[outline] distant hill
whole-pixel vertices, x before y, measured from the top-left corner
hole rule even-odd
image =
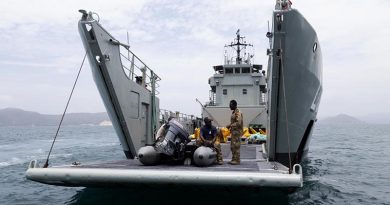
[[[377,113],[375,114],[370,114],[362,116],[359,116],[359,119],[361,119],[365,121],[366,122],[374,124],[390,124],[390,113]]]
[[[47,115],[15,108],[0,109],[0,126],[45,126],[58,125],[61,119],[61,115]],[[64,117],[63,125],[75,125],[90,124],[99,125],[101,122],[110,120],[106,112],[101,113],[72,113],[66,114],[65,119]]]
[[[358,119],[354,117],[344,114],[339,114],[339,115],[322,119],[318,121],[321,124],[339,124],[343,125],[348,124],[366,124],[366,122]]]

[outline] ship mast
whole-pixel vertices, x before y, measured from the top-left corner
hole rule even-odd
[[[237,36],[234,42],[234,44],[232,41],[230,45],[225,45],[225,47],[230,47],[236,50],[237,55],[236,58],[236,64],[241,64],[242,60],[241,56],[240,55],[241,50],[246,48],[246,46],[254,46],[251,44],[247,44],[244,40],[245,37],[241,37],[240,34],[240,29],[238,29],[236,33]]]

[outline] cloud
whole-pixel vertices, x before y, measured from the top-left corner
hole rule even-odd
[[[0,104],[7,103],[11,101],[12,101],[13,97],[8,95],[0,95]]]
[[[19,0],[15,1],[0,1],[0,7],[1,17],[0,24],[0,28],[8,28],[12,27],[16,24],[39,24],[43,26],[46,25],[66,25],[73,24],[81,15],[76,12],[80,9],[84,9],[101,13],[99,12],[109,13],[110,19],[119,23],[124,19],[135,18],[139,11],[147,1],[137,0],[128,1],[112,0],[109,2],[102,0],[90,0],[84,1],[70,0],[61,2],[48,0],[37,0],[33,1],[23,0]]]
[[[114,0],[110,1],[96,0],[81,1],[73,0],[59,2],[47,0],[29,1],[0,1],[0,36],[3,42],[0,48],[0,92],[2,96],[11,96],[8,107],[14,105],[42,112],[58,113],[62,112],[61,103],[67,96],[84,53],[84,49],[77,31],[77,23],[81,15],[76,11],[81,8],[99,13],[101,24],[120,41],[126,42],[126,33],[129,32],[131,49],[150,67],[162,77],[161,86],[160,107],[192,113],[199,114],[201,108],[193,99],[198,98],[207,102],[209,87],[206,80],[213,74],[212,66],[223,63],[223,46],[234,38],[235,31],[239,28],[248,41],[255,45],[255,63],[266,65],[267,61],[265,51],[268,46],[268,40],[265,36],[274,6],[274,1],[245,0],[241,1],[227,0],[208,1],[204,0],[183,1],[175,0],[144,1],[134,0],[130,1]],[[389,7],[390,2],[385,0],[361,1],[342,0],[330,3],[324,0],[313,1],[293,0],[293,7],[298,9],[317,31],[323,53],[324,73],[324,92],[320,109],[320,115],[343,113],[354,113],[361,115],[386,109],[386,105],[390,103],[390,92],[386,88],[390,87],[388,79],[390,63],[387,59],[390,52],[389,43],[390,29],[386,23],[390,21]],[[72,103],[72,111],[100,111],[104,109],[94,84],[87,64],[77,89],[79,93]],[[367,106],[378,101],[382,103],[377,106]],[[12,91],[3,87],[15,87]],[[27,95],[25,87],[30,88]],[[41,99],[45,99],[43,107]]]
[[[0,64],[7,66],[14,66],[31,67],[41,67],[39,68],[46,67],[52,67],[56,65],[52,64],[36,63],[27,62],[13,61],[7,61],[3,60],[5,61],[0,61]]]

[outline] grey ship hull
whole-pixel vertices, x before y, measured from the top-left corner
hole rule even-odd
[[[269,114],[268,119],[268,124],[269,134],[267,139],[269,158],[288,166],[300,163],[308,151],[311,136],[317,113],[322,91],[322,56],[320,47],[315,30],[297,10],[293,9],[286,11],[275,11],[273,17],[273,36],[268,75],[269,100],[268,105]]]
[[[269,132],[267,147],[258,145],[243,145],[241,149],[242,164],[238,166],[224,165],[198,168],[193,166],[176,165],[143,166],[138,160],[129,160],[118,162],[76,166],[64,166],[45,168],[40,168],[35,160],[31,162],[26,173],[27,179],[47,184],[66,186],[80,186],[93,187],[145,185],[157,183],[169,186],[178,183],[183,183],[189,185],[210,185],[223,186],[222,191],[232,186],[245,187],[275,187],[294,188],[303,186],[302,167],[299,165],[301,154],[307,151],[313,124],[315,120],[322,88],[321,84],[321,53],[315,32],[302,16],[295,10],[283,12],[284,18],[279,31],[274,31],[273,48],[275,53],[271,58],[271,62],[269,66],[269,101],[268,106],[269,116],[268,120]],[[79,24],[80,33],[87,52],[94,78],[102,98],[127,157],[132,159],[136,154],[138,148],[153,141],[152,134],[153,109],[158,109],[158,99],[153,100],[153,94],[127,77],[123,71],[121,59],[119,52],[120,44],[94,20],[88,20],[84,15]],[[224,161],[231,159],[231,153],[228,144],[223,144]],[[285,160],[289,152],[294,160],[293,166],[288,166]],[[284,60],[276,56],[276,49],[283,50],[282,55]],[[307,52],[312,50],[314,41],[318,44],[316,52]],[[289,135],[286,134],[286,128],[290,130]],[[281,77],[285,78],[282,84]]]
[[[120,51],[120,44],[118,44],[114,37],[109,34],[96,20],[90,20],[83,18],[79,23],[79,31],[83,43],[87,53],[94,79],[105,106],[119,139],[125,154],[127,158],[135,158],[138,148],[153,143],[152,129],[153,107],[158,111],[159,107],[158,98],[155,99],[154,106],[152,102],[152,93],[132,80],[125,74],[122,63]]]

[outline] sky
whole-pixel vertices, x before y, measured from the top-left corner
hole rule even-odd
[[[0,46],[0,109],[11,107],[48,114],[58,114],[63,112],[75,78],[85,52],[77,28],[77,23],[81,16],[78,10],[83,9],[96,12],[100,18],[100,23],[114,36],[122,42],[126,42],[126,33],[129,33],[131,50],[162,78],[159,90],[160,108],[191,114],[200,115],[200,106],[195,100],[208,101],[209,88],[208,79],[213,73],[212,66],[223,64],[223,46],[232,41],[238,28],[248,41],[254,44],[255,54],[255,63],[267,66],[266,50],[268,46],[268,40],[265,36],[275,3],[275,0],[210,0],[161,0],[157,1],[123,0],[70,0],[64,1],[42,0],[1,0],[0,5],[0,38],[2,42]],[[358,116],[374,113],[389,113],[390,97],[390,1],[386,0],[357,1],[343,0],[334,1],[318,0],[292,0],[292,7],[298,9],[316,30],[323,54],[323,93],[319,111],[319,118],[343,113]],[[94,82],[88,62],[84,66],[68,112],[103,112],[105,109]]]

